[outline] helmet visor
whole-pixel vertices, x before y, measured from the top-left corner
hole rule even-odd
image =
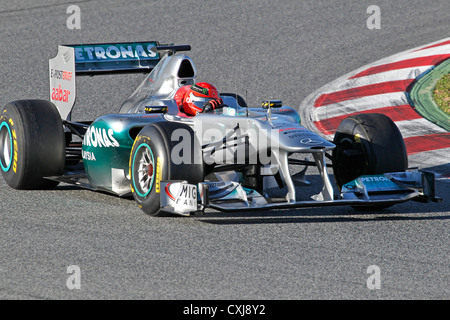
[[[198,97],[192,94],[190,96],[190,103],[196,106],[197,108],[202,109],[203,109],[204,105],[210,101],[213,100],[212,98]]]

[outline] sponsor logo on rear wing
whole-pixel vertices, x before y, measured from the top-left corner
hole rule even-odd
[[[75,102],[76,92],[76,86],[75,75],[92,75],[106,73],[139,72],[150,72],[157,64],[160,60],[160,55],[157,51],[151,49],[160,45],[155,41],[150,42],[131,42],[103,44],[59,45],[56,57],[49,59],[50,101],[55,104],[63,120],[70,120],[73,107]]]
[[[147,72],[155,67],[160,59],[159,53],[151,50],[154,47],[159,46],[159,42],[130,42],[126,43],[100,44],[72,45],[65,45],[74,49],[76,75],[86,74],[109,73],[122,72],[131,72],[136,71]]]

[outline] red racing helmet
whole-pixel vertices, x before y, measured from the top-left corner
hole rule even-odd
[[[198,113],[203,111],[203,106],[210,101],[214,100],[219,98],[219,94],[217,89],[213,85],[203,82],[197,83],[191,86],[189,90],[187,90],[184,96],[182,106],[185,113],[192,116],[196,115]]]

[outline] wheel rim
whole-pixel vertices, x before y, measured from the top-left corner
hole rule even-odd
[[[0,161],[1,167],[4,172],[8,172],[11,166],[12,162],[12,153],[13,147],[12,142],[11,131],[7,123],[3,121],[0,125]]]
[[[155,174],[155,169],[154,157],[151,148],[147,144],[143,144],[139,146],[134,155],[133,164],[133,182],[134,188],[137,194],[141,197],[146,197],[151,191],[153,186]]]

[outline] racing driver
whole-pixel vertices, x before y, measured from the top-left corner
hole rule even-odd
[[[180,108],[180,110],[190,116],[194,116],[198,113],[206,112],[218,109],[223,108],[223,100],[219,96],[218,90],[212,85],[208,83],[204,82],[200,82],[195,84],[191,86],[185,86],[179,89],[176,94],[175,99]]]

